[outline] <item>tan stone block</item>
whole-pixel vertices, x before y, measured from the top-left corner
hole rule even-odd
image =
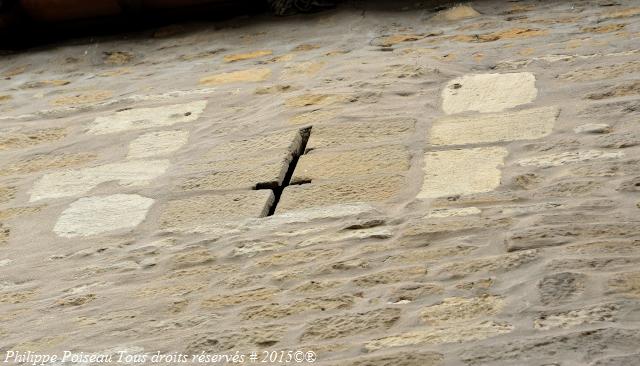
[[[221,222],[248,218],[265,216],[273,202],[274,196],[271,190],[237,192],[222,194],[211,194],[195,196],[171,201],[166,204],[161,214],[160,219],[162,229],[172,231],[200,231]]]
[[[386,270],[358,277],[353,280],[353,283],[361,287],[370,287],[379,285],[383,285],[405,281],[416,281],[426,276],[427,272],[426,268],[422,266],[414,266],[412,267]]]
[[[478,273],[492,273],[503,272],[513,270],[539,259],[539,253],[535,250],[527,250],[523,251],[502,255],[484,257],[446,264],[437,271],[437,277],[442,278],[458,278]]]
[[[43,129],[23,132],[15,131],[2,131],[0,138],[0,151],[4,150],[17,149],[33,146],[49,142],[53,142],[66,137],[67,131],[63,128],[49,128],[47,129]]]
[[[441,303],[423,308],[420,314],[421,319],[426,323],[430,325],[435,325],[462,322],[480,318],[486,318],[495,315],[501,311],[504,305],[504,299],[498,296],[484,295],[477,297],[471,298],[453,297],[444,299]]]
[[[325,206],[345,203],[368,202],[382,202],[390,200],[398,196],[401,191],[405,188],[406,180],[405,176],[395,175],[379,175],[364,179],[355,179],[332,182],[316,183],[288,186],[284,190],[276,211],[278,213],[294,210],[305,209],[317,206]]]
[[[271,55],[274,53],[270,50],[258,50],[252,52],[236,54],[228,55],[224,55],[224,61],[228,63],[233,62],[247,60]]]
[[[635,298],[640,298],[640,272],[629,272],[621,273],[617,274],[608,281],[609,288],[611,293],[619,294],[626,297]]]
[[[205,85],[219,85],[244,82],[257,82],[267,80],[271,75],[271,70],[267,68],[254,68],[245,70],[224,73],[207,76],[200,79],[200,84]]]
[[[354,335],[359,335],[368,331],[383,331],[389,328],[399,320],[400,316],[400,309],[394,308],[384,308],[366,312],[353,314],[339,315],[315,320],[309,323],[302,334],[301,341],[304,342],[312,340],[322,340],[346,337]]]
[[[486,192],[492,191],[500,185],[501,175],[501,167],[505,158],[508,154],[507,150],[501,147],[486,147],[480,148],[426,152],[425,156],[424,169],[425,175],[422,189],[417,197],[421,199]]]
[[[548,135],[552,132],[555,122],[559,113],[559,109],[555,107],[546,107],[505,113],[484,114],[469,116],[452,116],[439,119],[433,125],[430,132],[429,143],[433,145],[458,145],[499,142],[518,140],[538,139]]]
[[[271,303],[271,304],[251,306],[243,310],[241,316],[245,320],[281,319],[288,316],[315,311],[324,311],[340,309],[348,309],[352,307],[354,303],[354,297],[347,295],[334,297],[307,298],[288,304]]]
[[[510,324],[502,322],[485,321],[478,323],[466,323],[432,328],[394,335],[370,341],[365,344],[365,349],[370,352],[393,347],[397,347],[410,346],[424,344],[438,344],[466,342],[480,340],[511,332],[515,328]]]
[[[241,189],[274,188],[282,184],[288,169],[288,162],[284,161],[280,162],[255,165],[255,168],[243,167],[244,163],[238,166],[242,167],[234,170],[227,170],[213,171],[192,176],[182,180],[180,184],[180,188],[187,191],[196,190],[222,190]]]
[[[483,112],[497,112],[531,102],[537,97],[537,90],[535,84],[535,76],[531,73],[525,72],[523,73],[489,74],[470,74],[451,80],[442,91],[443,109],[447,114],[452,114],[470,111]]]
[[[327,125],[314,126],[306,148],[310,150],[321,148],[334,147],[346,145],[349,146],[360,144],[375,143],[394,140],[397,141],[407,139],[415,130],[416,120],[411,118],[391,118],[384,120],[374,120],[370,121]]]
[[[591,324],[599,322],[608,322],[615,321],[616,316],[621,308],[618,304],[612,303],[593,306],[572,310],[556,312],[548,312],[540,314],[534,321],[534,328],[542,330],[548,330],[558,328],[566,329],[578,326],[584,324]]]
[[[230,293],[209,297],[203,300],[202,307],[209,309],[214,309],[228,306],[237,305],[253,302],[269,301],[280,291],[275,288],[257,288],[233,293]]]
[[[313,151],[300,157],[292,178],[291,184],[364,176],[375,174],[397,174],[405,173],[410,167],[410,155],[406,147],[398,145],[391,145],[359,150],[339,151]]]
[[[302,139],[300,130],[296,129],[292,129],[260,135],[248,136],[243,138],[235,139],[217,145],[206,153],[204,157],[214,160],[235,160],[241,157],[248,157],[254,162],[263,161],[269,158],[275,158],[273,154],[277,154],[278,158],[283,153],[292,153],[298,150]]]
[[[96,159],[98,155],[91,153],[67,153],[63,154],[40,154],[31,156],[4,167],[0,171],[0,176],[6,175],[25,174],[39,172],[45,170],[65,168],[69,168],[84,164]]]

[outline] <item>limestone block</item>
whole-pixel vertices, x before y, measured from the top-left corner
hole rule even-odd
[[[321,148],[334,147],[346,145],[351,146],[358,144],[375,143],[383,141],[397,140],[403,140],[410,136],[415,130],[416,120],[409,118],[392,118],[385,120],[376,120],[361,122],[314,126],[307,144],[307,150],[311,150]]]
[[[359,150],[339,151],[313,151],[302,156],[298,162],[291,181],[292,185],[307,182],[363,176],[374,174],[386,174],[405,173],[410,167],[410,155],[406,147],[398,145],[391,145]]]
[[[117,194],[108,196],[101,196],[82,198],[74,202],[62,213],[54,227],[54,232],[61,237],[77,237],[101,234],[117,230],[134,228],[144,220],[149,209],[154,203],[153,199],[131,194]]]
[[[199,118],[207,105],[207,101],[195,101],[187,103],[148,108],[135,108],[122,110],[110,115],[97,117],[89,127],[87,133],[97,135],[113,133],[134,130],[170,126],[179,123],[193,122]]]
[[[427,152],[425,156],[424,170],[425,174],[422,190],[417,197],[421,199],[486,192],[492,191],[500,185],[501,173],[500,167],[508,153],[506,149],[499,147],[478,148]]]
[[[301,341],[320,340],[339,338],[355,335],[359,335],[368,331],[384,331],[390,327],[400,319],[400,309],[394,308],[383,308],[366,312],[352,314],[340,315],[319,319],[310,322],[302,334]]]
[[[542,330],[547,330],[557,328],[570,328],[585,324],[589,324],[608,321],[614,321],[618,312],[621,308],[620,304],[608,303],[579,309],[555,312],[547,312],[539,315],[534,321],[534,328]]]
[[[205,85],[221,85],[233,83],[250,82],[257,82],[267,80],[271,75],[271,70],[267,68],[253,68],[244,70],[210,75],[200,79],[200,84]]]
[[[140,136],[134,140],[129,145],[129,151],[127,157],[129,159],[139,159],[160,156],[165,156],[177,151],[186,144],[189,136],[189,131],[173,130],[171,131],[159,131],[147,133]]]
[[[282,184],[288,169],[288,162],[283,161],[257,165],[253,168],[243,167],[233,170],[229,170],[213,171],[192,176],[185,179],[180,183],[180,188],[184,190],[221,190],[240,189],[273,188],[280,186]]]
[[[298,150],[302,139],[300,130],[296,129],[290,129],[261,135],[257,135],[240,138],[221,143],[214,147],[205,154],[205,158],[220,160],[232,160],[237,158],[250,156],[255,162],[262,161],[266,158],[271,157],[277,153],[279,157],[282,153],[289,154]]]
[[[591,161],[622,158],[626,155],[622,152],[609,152],[598,150],[582,150],[577,151],[549,154],[520,160],[515,163],[522,166],[528,166],[544,168],[560,166],[568,164]]]
[[[266,215],[273,202],[274,197],[272,190],[260,190],[258,191],[247,191],[222,194],[211,194],[195,196],[171,201],[166,204],[161,214],[160,219],[162,229],[172,231],[198,231],[222,222],[254,217],[262,217]]]
[[[463,322],[480,318],[486,318],[495,315],[501,311],[504,305],[504,299],[498,296],[484,295],[479,297],[469,298],[453,297],[444,299],[441,303],[426,307],[421,311],[420,316],[423,321],[430,325],[436,325],[459,322]]]
[[[143,186],[164,173],[169,166],[169,160],[141,161],[136,160],[119,163],[115,163],[76,170],[69,170],[49,173],[40,178],[35,184],[31,192],[30,202],[45,199],[67,197],[86,193],[101,183],[116,181],[121,185],[126,186]]]
[[[463,261],[459,261],[444,265],[438,272],[438,278],[458,278],[479,273],[493,273],[511,271],[539,259],[539,254],[535,249],[502,255],[483,257]]]
[[[405,186],[405,177],[397,175],[379,175],[364,179],[356,179],[299,185],[289,186],[284,189],[279,205],[278,203],[276,213],[282,213],[287,211],[310,208],[317,206],[325,206],[343,203],[370,202],[381,202],[390,200],[397,196]]]
[[[466,323],[441,327],[435,327],[401,334],[393,335],[373,340],[365,344],[365,349],[370,352],[393,347],[399,347],[426,344],[438,344],[467,342],[485,339],[503,334],[509,333],[515,328],[510,324],[502,322],[485,321],[478,323]]]
[[[0,151],[5,150],[25,148],[59,140],[67,136],[67,131],[63,128],[49,128],[47,129],[43,129],[23,132],[17,131],[2,131],[0,134]]]
[[[531,102],[537,97],[537,90],[535,84],[535,76],[531,73],[525,72],[523,73],[489,74],[470,74],[451,80],[442,91],[443,109],[445,113],[452,114],[470,111],[483,112],[497,112]]]
[[[537,139],[549,135],[552,131],[559,112],[557,107],[545,107],[512,112],[486,114],[467,116],[452,116],[439,119],[434,123],[430,132],[429,143],[433,145],[459,145],[533,139]]]

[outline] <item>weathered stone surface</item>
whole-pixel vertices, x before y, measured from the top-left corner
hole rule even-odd
[[[121,132],[132,130],[170,126],[176,124],[181,123],[192,122],[198,119],[207,105],[207,101],[197,101],[188,103],[149,108],[138,108],[122,110],[110,115],[97,117],[89,127],[87,133],[97,135]]]
[[[96,159],[96,155],[92,153],[69,153],[65,154],[41,154],[33,155],[25,159],[16,162],[3,168],[0,172],[0,176],[7,175],[29,174],[46,170],[65,168],[71,168],[77,166],[83,165]]]
[[[519,340],[514,340],[490,346],[485,345],[476,347],[462,354],[462,360],[469,365],[484,365],[492,363],[500,363],[504,364],[516,362],[518,364],[533,362],[541,364],[566,360],[578,360],[583,363],[593,361],[597,358],[609,352],[616,353],[628,353],[637,351],[637,344],[640,340],[640,333],[636,330],[609,328],[592,329],[551,337],[534,338]]]
[[[485,295],[480,297],[470,298],[465,298],[457,297],[445,298],[441,303],[423,308],[420,314],[420,318],[428,325],[437,325],[451,323],[463,322],[480,318],[485,318],[498,314],[502,309],[504,305],[504,299],[497,296]]]
[[[19,149],[56,141],[60,140],[66,137],[68,133],[65,128],[47,128],[49,129],[44,129],[20,132],[21,131],[3,131],[0,137],[0,151],[6,150]]]
[[[17,191],[18,190],[14,187],[10,186],[0,186],[0,204],[3,204],[10,201],[14,198]]]
[[[181,130],[172,130],[170,131],[160,131],[147,133],[140,136],[131,142],[129,146],[128,159],[140,159],[161,156],[165,156],[177,151],[186,144],[189,136],[189,132]]]
[[[386,330],[399,320],[401,312],[400,309],[392,308],[383,308],[366,312],[333,316],[319,319],[310,322],[304,331],[301,337],[301,341],[305,342],[315,340],[324,340],[336,338],[340,338],[362,334],[366,332]]]
[[[51,105],[56,106],[78,106],[92,104],[96,103],[101,102],[110,98],[113,96],[113,92],[108,90],[90,90],[62,96],[53,99],[50,103]]]
[[[503,255],[484,257],[444,265],[438,272],[438,277],[445,278],[458,278],[477,273],[492,272],[503,272],[517,269],[519,267],[532,262],[539,258],[539,253],[535,250],[529,250]]]
[[[559,75],[559,78],[572,81],[589,81],[609,79],[617,78],[623,75],[635,73],[640,71],[640,62],[636,61],[631,61],[631,62],[611,64],[604,66],[590,67],[578,69]]]
[[[267,80],[272,74],[271,70],[267,68],[255,68],[251,69],[216,74],[204,77],[200,79],[200,84],[205,85],[221,85],[234,83],[253,82],[257,82]]]
[[[511,220],[507,218],[498,219],[494,218],[459,216],[440,218],[435,218],[427,216],[410,220],[406,226],[403,233],[406,236],[428,236],[445,233],[460,232],[461,234],[467,231],[477,229],[490,228],[494,229],[510,225]]]
[[[575,133],[592,134],[602,134],[609,133],[613,130],[612,129],[608,124],[599,123],[601,124],[587,124],[581,125],[573,129]]]
[[[267,213],[274,199],[272,190],[262,190],[258,191],[238,192],[233,193],[200,195],[187,198],[170,201],[164,206],[160,216],[161,228],[170,231],[198,231],[205,230],[209,227],[225,221],[243,219],[254,217],[264,217]]]
[[[131,161],[109,164],[77,170],[71,170],[49,173],[45,175],[36,182],[31,192],[30,201],[33,202],[44,199],[58,198],[79,195],[88,192],[97,186],[102,183],[115,181],[124,186],[143,186],[148,184],[154,179],[165,173],[166,170],[169,166],[169,160],[144,161],[140,160],[138,161]]]
[[[538,226],[523,229],[509,235],[507,239],[507,250],[512,251],[530,249],[567,244],[582,239],[596,240],[606,238],[636,238],[639,236],[640,222],[618,222],[614,223],[600,222],[593,223],[578,223]]]
[[[284,105],[290,108],[300,108],[310,106],[323,106],[346,102],[354,98],[350,95],[346,94],[303,94],[286,99]]]
[[[557,328],[570,328],[585,324],[591,324],[599,322],[609,322],[614,321],[617,314],[621,308],[619,304],[612,303],[592,306],[580,309],[555,312],[547,312],[539,315],[534,321],[534,328],[542,330],[547,330]]]
[[[336,297],[329,297],[309,298],[288,304],[283,304],[273,303],[262,305],[251,306],[243,310],[241,317],[245,320],[281,319],[293,315],[315,311],[320,312],[329,311],[339,309],[348,309],[352,307],[354,303],[353,296],[345,296]]]
[[[501,173],[503,162],[508,153],[506,149],[499,147],[486,147],[457,150],[449,150],[429,152],[425,154],[424,170],[425,174],[422,188],[417,197],[421,199],[426,199],[447,196],[468,194],[492,191],[500,185]]]
[[[467,75],[451,80],[442,91],[442,107],[446,114],[452,114],[469,111],[486,112],[497,112],[531,102],[537,97],[537,90],[535,84],[535,76],[531,73],[508,73],[506,74],[477,74]]]
[[[333,365],[337,366],[342,366],[435,366],[442,365],[444,358],[442,354],[435,352],[403,352],[386,355],[362,357],[348,360],[343,360]]]
[[[445,327],[434,327],[386,337],[373,340],[365,344],[365,349],[369,352],[395,347],[429,344],[440,344],[466,342],[484,339],[511,332],[514,328],[511,324],[502,322],[484,321],[485,322],[449,325]]]
[[[367,149],[343,151],[313,151],[300,157],[291,181],[292,184],[363,176],[375,174],[391,174],[406,173],[410,166],[410,154],[404,146],[393,145]]]
[[[10,229],[5,227],[4,226],[1,222],[0,225],[0,246],[3,246],[7,244],[8,242],[9,237],[10,233]]]
[[[337,256],[343,252],[339,249],[326,249],[320,248],[318,249],[305,249],[272,254],[260,259],[257,263],[258,265],[266,267],[281,266],[292,266],[304,263],[315,262],[332,258]]]
[[[578,151],[561,153],[549,154],[531,158],[523,159],[516,162],[518,165],[525,166],[541,167],[541,168],[561,166],[568,164],[598,160],[618,159],[624,157],[624,152],[608,152],[597,150],[584,150]]]
[[[288,169],[288,161],[276,161],[263,164],[253,168],[241,166],[233,170],[229,168],[218,171],[207,172],[192,176],[181,180],[179,185],[182,190],[190,191],[195,190],[224,190],[241,189],[272,188],[280,186],[283,182]],[[214,166],[219,164],[210,164]]]
[[[404,187],[406,177],[397,175],[376,175],[368,178],[343,180],[334,182],[315,183],[289,186],[285,188],[280,202],[277,207],[276,212],[281,213],[293,210],[305,209],[317,206],[327,206],[342,203],[375,202],[382,202],[393,199],[399,195]]]
[[[333,125],[319,125],[313,127],[309,140],[306,146],[307,150],[343,146],[352,146],[358,144],[378,143],[384,141],[400,141],[409,137],[415,130],[416,120],[409,118],[391,118],[386,120],[374,119],[370,121],[348,123]]]
[[[229,352],[230,356],[234,354],[231,350],[236,350],[240,352],[244,349],[253,349],[257,350],[266,349],[270,350],[282,340],[286,331],[286,327],[282,325],[265,325],[265,326],[224,330],[195,335],[190,338],[184,351],[187,355],[199,355],[203,352],[209,355],[219,354],[223,352]]]
[[[615,275],[608,281],[609,291],[616,294],[631,298],[640,298],[640,272],[634,271],[636,272],[632,272],[620,273]]]
[[[284,154],[289,155],[293,152],[298,150],[301,142],[301,137],[300,130],[294,129],[290,129],[261,135],[249,136],[237,139],[233,139],[223,143],[215,145],[211,150],[207,151],[206,156],[208,158],[219,160],[233,160],[241,157],[255,164],[259,164],[264,161],[267,156],[273,158],[273,154]]]
[[[204,299],[201,306],[208,309],[215,309],[228,306],[239,305],[255,302],[263,302],[272,300],[273,298],[279,291],[275,288],[257,288],[229,294],[209,297]]]
[[[466,207],[464,208],[440,209],[434,209],[428,213],[427,218],[443,218],[465,216],[469,216],[481,214],[481,210],[476,207]]]
[[[225,55],[224,57],[224,61],[227,62],[233,62],[246,60],[267,56],[271,55],[274,53],[270,50],[258,50],[256,51],[250,52],[237,54]]]
[[[383,285],[405,281],[416,281],[425,277],[427,273],[427,268],[420,266],[414,266],[412,267],[391,269],[366,275],[353,279],[354,284],[361,287],[370,287],[379,285]]]
[[[541,303],[545,305],[556,305],[571,301],[583,293],[587,277],[585,275],[571,272],[562,272],[545,276],[538,284],[538,289]]]
[[[134,228],[144,220],[149,209],[154,203],[153,199],[137,195],[125,194],[116,194],[116,195],[81,198],[70,205],[60,216],[53,230],[58,235],[62,237],[77,237],[95,235],[123,229],[129,229]]]
[[[388,303],[393,304],[406,304],[431,295],[438,295],[444,292],[444,288],[438,284],[432,283],[420,283],[418,284],[413,284],[403,285],[392,290],[389,294],[388,299]]]
[[[429,134],[429,143],[436,146],[443,145],[460,145],[518,140],[538,139],[548,135],[552,132],[555,122],[559,113],[559,109],[554,107],[543,107],[512,112],[465,116],[451,116],[439,119],[433,125]]]

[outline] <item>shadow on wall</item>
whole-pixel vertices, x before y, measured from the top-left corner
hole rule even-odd
[[[435,11],[460,3],[460,1],[427,0],[419,3],[407,0],[90,0],[0,0],[0,49],[7,53],[71,38],[111,36],[150,29],[187,21],[218,22],[241,16],[264,14],[269,16],[280,15],[290,15],[302,12],[315,12],[332,8],[338,5],[356,7],[367,2],[367,9],[392,10],[401,10],[404,4],[414,9],[418,4],[420,8]]]

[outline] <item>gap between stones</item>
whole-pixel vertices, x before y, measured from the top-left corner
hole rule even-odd
[[[294,151],[286,173],[281,185],[274,187],[267,187],[258,185],[255,189],[272,189],[274,194],[274,199],[267,216],[273,216],[285,188],[290,185],[291,179],[292,177],[300,157],[305,153],[307,144],[311,133],[312,126],[311,126],[300,129],[301,141],[296,151]],[[309,182],[304,182],[298,184],[311,183]]]

